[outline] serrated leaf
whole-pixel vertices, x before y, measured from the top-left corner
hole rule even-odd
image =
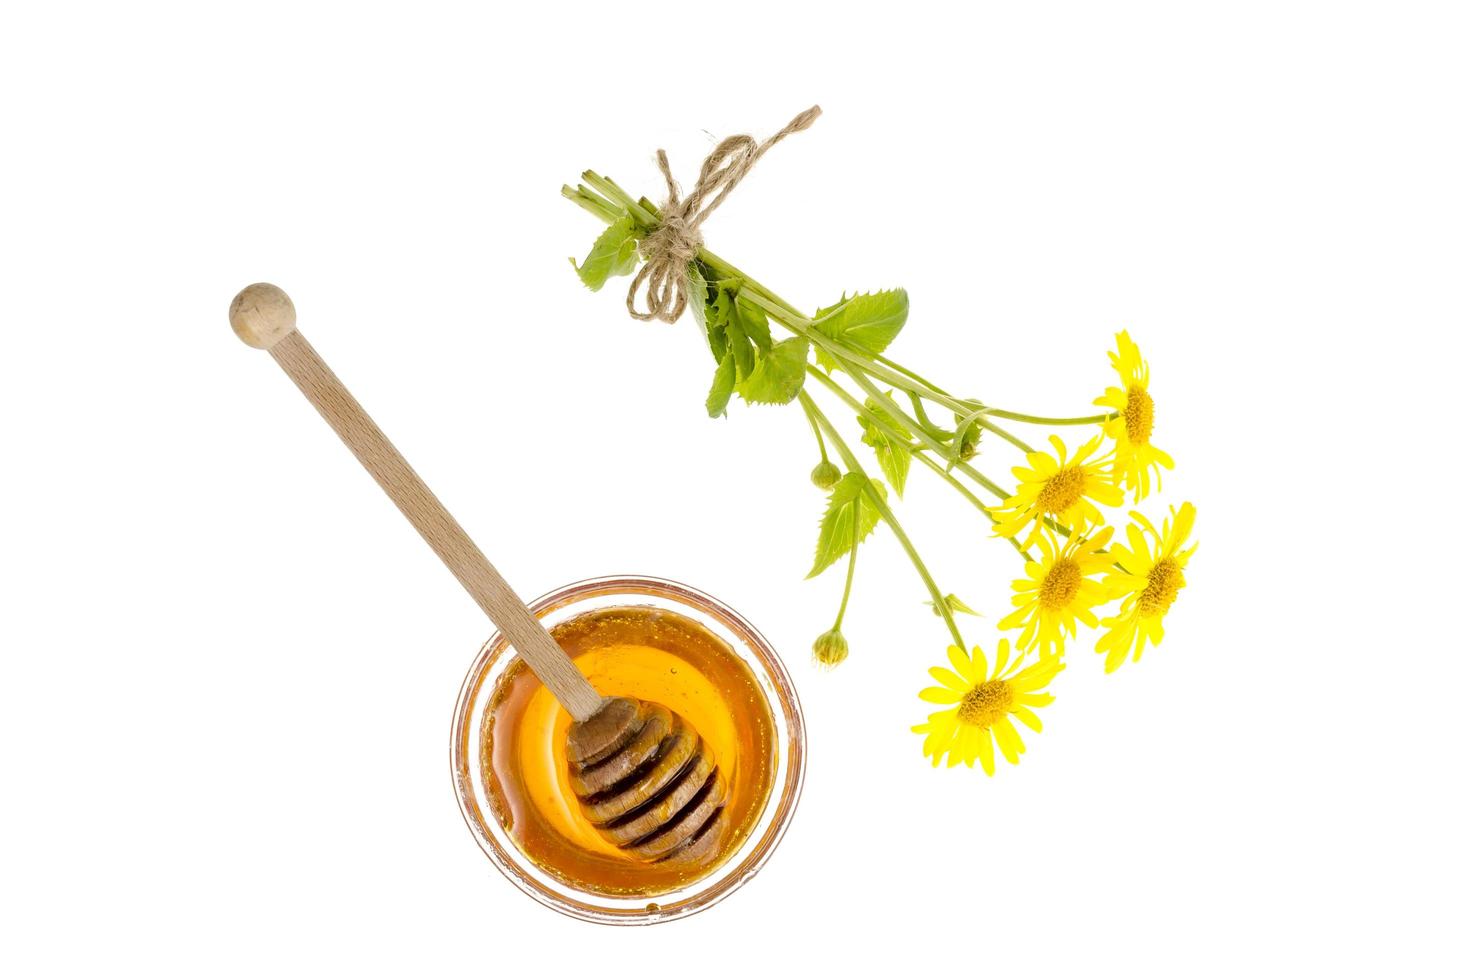
[[[862,474],[853,472],[845,475],[834,486],[821,522],[814,563],[807,578],[815,577],[840,558],[849,553],[855,542],[861,543],[875,527],[880,515],[865,490],[868,484]],[[876,489],[882,491],[882,487],[876,484]]]
[[[735,321],[737,317],[733,316],[725,328],[730,350],[734,358],[736,378],[742,380],[748,377],[755,368],[756,360],[755,351],[749,338]]]
[[[819,346],[814,346],[814,354],[818,367],[830,374],[841,366],[837,360],[830,354]],[[829,318],[833,313],[841,308],[849,299],[845,292],[837,303],[818,309],[814,317],[814,323]]]
[[[733,303],[730,293],[725,290],[711,285],[706,292],[705,305],[705,313],[706,323],[712,326],[724,326],[730,322],[733,310]]]
[[[717,363],[721,361],[730,347],[728,328],[733,310],[730,296],[726,291],[709,287],[704,298],[703,315],[707,339],[712,353]]]
[[[729,350],[729,342],[726,328],[721,324],[717,329],[710,327],[706,323],[706,338],[711,352],[717,363],[725,357]]]
[[[733,319],[762,354],[769,352],[773,346],[768,319],[764,311],[749,301],[742,298],[734,302],[735,314]]]
[[[570,261],[584,284],[593,291],[599,290],[609,278],[628,275],[637,267],[637,239],[634,222],[631,216],[627,215],[607,227],[597,239],[584,262],[577,266],[573,257]]]
[[[769,352],[758,358],[750,375],[737,384],[737,390],[748,403],[784,404],[793,400],[801,390],[804,383],[808,342],[803,338],[795,337],[774,345]]]
[[[849,302],[850,298],[845,292],[841,294],[839,301],[828,306],[819,308],[813,320],[820,320],[828,317]]]
[[[827,308],[819,310],[813,325],[827,337],[875,354],[882,353],[903,328],[908,314],[908,298],[903,288],[880,292],[855,295]]]
[[[894,418],[875,400],[871,398],[865,403],[871,414],[867,416],[858,416],[858,421],[863,428],[862,442],[874,449],[881,468],[896,493],[902,496],[912,456],[907,446],[910,436],[908,430]],[[886,398],[893,404],[892,394],[886,394]]]
[[[734,390],[735,382],[735,362],[733,356],[727,353],[717,367],[709,394],[706,400],[706,408],[710,418],[717,418],[724,413]]]

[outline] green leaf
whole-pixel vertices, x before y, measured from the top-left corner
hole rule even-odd
[[[850,301],[850,297],[844,292],[841,296],[839,301],[826,307],[822,307],[817,310],[814,321],[824,319],[831,316],[835,312],[839,310]]]
[[[729,342],[726,328],[722,323],[717,329],[706,326],[706,337],[711,352],[717,364],[729,353]]]
[[[750,375],[737,384],[737,390],[748,403],[784,404],[793,400],[801,390],[804,382],[808,343],[804,338],[796,337],[777,344],[757,360]]]
[[[814,345],[814,355],[818,367],[830,374],[841,366],[837,360],[830,354],[819,346]],[[818,308],[814,318],[814,323],[828,318],[849,301],[845,293],[839,302],[826,307]]]
[[[952,611],[968,615],[980,617],[982,614],[971,608],[954,594],[949,594],[943,597],[946,603]],[[933,600],[926,600],[923,604],[928,606],[937,617],[941,616],[941,612]]]
[[[725,290],[708,287],[704,300],[703,313],[707,339],[713,355],[717,363],[721,361],[730,347],[728,328],[733,310],[729,294]]]
[[[903,328],[908,312],[908,298],[903,288],[876,293],[860,294],[818,311],[813,325],[827,337],[875,354],[882,353]]]
[[[753,372],[756,363],[755,354],[751,341],[732,317],[726,328],[728,343],[735,362],[735,370],[737,379],[745,379]]]
[[[734,320],[762,354],[769,352],[773,345],[767,316],[760,308],[747,300],[739,299],[735,304],[736,315]]]
[[[860,473],[852,472],[843,476],[834,487],[821,523],[814,564],[807,577],[813,578],[851,550],[855,542],[861,543],[873,529],[879,520],[879,512],[866,492],[866,478]],[[884,488],[875,481],[875,490],[882,494]]]
[[[734,390],[735,382],[735,362],[733,356],[727,353],[717,367],[709,394],[706,400],[706,408],[711,418],[717,418],[724,413]]]
[[[896,493],[902,496],[912,456],[910,450],[898,440],[910,441],[909,431],[875,400],[871,398],[865,403],[871,415],[858,416],[858,421],[863,428],[862,442],[874,449],[881,468]],[[893,404],[892,394],[886,394],[886,398]],[[889,432],[900,438],[891,438]]]
[[[631,216],[627,215],[612,224],[597,238],[584,262],[577,266],[573,257],[570,261],[584,284],[593,291],[599,290],[610,277],[628,275],[637,267],[637,239],[634,222]]]

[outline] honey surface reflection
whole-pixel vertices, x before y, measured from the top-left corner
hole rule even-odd
[[[776,771],[776,734],[765,696],[752,672],[730,646],[699,623],[683,615],[653,607],[621,606],[586,612],[552,628],[552,634],[602,694],[629,696],[663,705],[688,720],[711,749],[730,788],[720,845],[700,861],[646,863],[610,845],[582,815],[566,774],[565,736],[572,720],[524,665],[516,661],[501,676],[482,721],[480,773],[500,821],[526,856],[568,885],[604,895],[658,895],[697,879],[722,862],[745,840],[764,808]]]

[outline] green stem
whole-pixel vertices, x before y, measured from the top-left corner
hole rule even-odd
[[[924,583],[936,607],[940,612],[957,646],[966,650],[965,643],[949,606],[903,528],[848,446],[804,389],[797,395],[805,411],[814,418],[850,471],[859,473],[865,477],[863,492],[867,494],[883,519],[890,527]]]
[[[858,372],[849,371],[850,376],[854,382],[876,401],[898,421],[919,438],[943,459],[954,463],[955,467],[959,469],[999,498],[1005,500],[1010,495],[995,483],[964,462],[953,458],[954,454],[946,450],[890,400],[884,397],[875,386]]]
[[[876,359],[882,364],[913,379],[928,388],[943,395],[950,394],[943,388],[934,384],[927,379],[881,354],[875,355]]]
[[[615,222],[625,214],[624,210],[617,207],[605,199],[595,194],[583,185],[573,189],[566,184],[561,191],[563,196],[572,201],[608,224]]]
[[[807,365],[807,372],[851,406],[863,410],[861,404],[823,372],[811,365]],[[1010,495],[988,478],[964,462],[956,461],[955,467],[968,475],[976,482],[1000,499],[1005,500]],[[923,449],[935,452],[943,458],[949,460],[950,456],[939,443],[927,434],[921,440]],[[923,431],[919,426],[906,420],[909,431],[919,436]],[[884,405],[893,404],[884,399]]]
[[[1013,412],[1006,410],[988,408],[981,410],[984,414],[1003,419],[1031,424],[1051,426],[1072,426],[1104,423],[1117,417],[1119,413],[1114,411],[1100,415],[1065,418],[1046,417]]]
[[[982,407],[975,410],[992,417],[1038,425],[1066,426],[1103,423],[1117,417],[1119,413],[1114,411],[1099,415],[1066,418],[1041,416],[987,407]],[[946,390],[913,371],[881,354],[875,354],[875,359],[881,364],[908,377],[945,397],[950,395]]]
[[[930,418],[917,392],[911,390],[906,392],[907,397],[911,403],[914,412],[918,421],[924,426],[940,431],[944,434],[944,430],[940,430],[933,422]]]
[[[907,441],[889,427],[880,424],[879,429],[886,437],[909,450],[914,458],[918,459],[966,497],[994,526],[997,522],[992,518],[989,507],[977,497],[944,467],[927,454],[933,450],[932,446]],[[861,415],[878,420],[879,416],[856,399],[824,373],[808,364],[807,370],[849,407]],[[1027,553],[1014,536],[1007,536],[1006,540],[1010,541],[1019,553],[1026,557]]]
[[[746,279],[746,285],[739,290],[739,295],[759,306],[785,328],[809,341],[834,357],[842,369],[862,385],[859,374],[868,375],[906,391],[911,395],[936,402],[959,416],[977,416],[977,424],[1025,453],[1034,452],[1033,447],[995,424],[979,417],[994,414],[996,410],[978,409],[938,392],[932,384],[912,375],[915,380],[875,363],[871,356],[855,351],[847,344],[827,337],[819,332],[812,321],[792,313],[753,291],[754,283]],[[944,458],[952,458],[953,453],[942,451]]]
[[[978,497],[967,487],[957,479],[942,465],[922,451],[915,453],[913,457],[929,468],[960,493],[978,510],[990,519],[990,507]]]
[[[826,446],[820,429],[816,421],[810,413],[804,413],[808,420],[817,442],[822,462],[828,462],[828,456]]]
[[[787,321],[797,321],[807,324],[811,322],[807,316],[734,265],[715,255],[707,249],[701,248],[697,259],[716,272],[719,278],[742,280],[751,294],[748,298],[762,306],[772,313],[773,317],[787,326]]]
[[[947,459],[951,457],[950,451],[914,420],[904,413],[898,406],[858,373],[849,371],[845,365],[844,369],[856,384],[866,392],[888,416],[896,421],[921,442],[924,447]],[[876,413],[860,403],[827,374],[809,363],[806,367],[807,372],[861,414],[873,417]]]
[[[899,372],[891,366],[883,365],[879,360],[880,356],[848,350],[843,357],[883,382],[910,392],[944,407],[959,415],[970,414],[973,410],[968,404],[922,381],[911,372]]]
[[[840,630],[851,593],[859,545],[859,533],[861,526],[861,508],[854,506],[854,524],[851,548],[843,593],[840,605],[833,629]]]
[[[997,435],[1024,453],[1031,453],[1035,451],[1032,446],[998,426],[981,418],[977,418],[976,422],[981,425],[983,429]]]
[[[598,192],[620,207],[625,209],[644,230],[657,226],[657,218],[644,208],[613,181],[596,173],[592,170],[586,170],[581,177]]]
[[[917,452],[914,457],[929,468],[960,493],[978,509],[994,527],[998,523],[991,515],[990,508],[967,487],[953,476],[946,468],[923,452]],[[1010,542],[1023,558],[1031,557],[1015,536],[1008,535],[1004,539]]]
[[[785,328],[827,352],[840,362],[848,362],[886,383],[933,401],[959,414],[968,414],[973,410],[957,400],[930,388],[921,388],[921,383],[876,363],[873,355],[857,351],[844,342],[833,340],[817,330],[814,321],[775,299],[752,280],[747,279],[738,294],[760,307]]]
[[[952,455],[944,451],[942,446],[927,434],[865,378],[851,372],[852,380],[862,388],[891,415],[920,439],[924,449],[934,452],[943,459],[952,460]],[[1004,501],[1010,496],[1007,492],[967,463],[955,459],[954,467],[967,474],[976,482]],[[864,413],[868,411],[824,373],[808,364],[807,371],[847,403]],[[1045,519],[1044,523],[1070,541],[1073,537],[1068,528],[1053,519]],[[912,451],[919,451],[921,447],[912,447]]]

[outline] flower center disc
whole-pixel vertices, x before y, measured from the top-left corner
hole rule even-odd
[[[1037,500],[1044,510],[1056,514],[1065,511],[1079,499],[1085,486],[1085,474],[1082,466],[1074,466],[1060,470],[1047,480]]]
[[[1123,415],[1127,436],[1132,443],[1143,444],[1148,442],[1152,431],[1154,420],[1154,403],[1148,392],[1140,385],[1130,385],[1126,395],[1126,405]]]
[[[1178,592],[1185,584],[1185,577],[1181,568],[1175,560],[1166,557],[1154,565],[1147,576],[1148,582],[1138,601],[1138,611],[1143,615],[1163,615],[1176,599]]]
[[[986,728],[1003,716],[1012,705],[1012,689],[1004,680],[992,680],[976,684],[964,694],[958,710],[958,717],[964,722],[979,728]]]
[[[1040,584],[1038,597],[1041,605],[1047,609],[1058,610],[1067,606],[1077,594],[1082,578],[1082,574],[1077,562],[1070,558],[1060,558],[1049,570]]]

